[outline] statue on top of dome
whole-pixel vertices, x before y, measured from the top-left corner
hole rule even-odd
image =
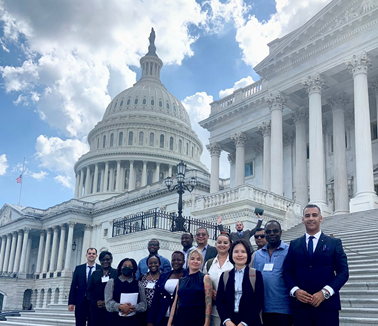
[[[154,28],[152,28],[151,31],[150,35],[148,39],[149,39],[150,44],[148,48],[148,52],[147,55],[152,55],[157,56],[156,52],[156,48],[155,43],[154,45],[156,35],[155,34]]]

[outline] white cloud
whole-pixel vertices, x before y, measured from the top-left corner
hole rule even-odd
[[[236,82],[235,82],[233,87],[224,90],[220,90],[219,93],[219,97],[220,99],[227,96],[231,94],[236,90],[247,86],[253,83],[254,83],[254,81],[251,76],[250,76],[243,78]]]
[[[48,173],[44,171],[40,171],[39,173],[28,173],[31,177],[38,181],[42,181],[48,174]]]
[[[237,30],[236,39],[243,52],[243,60],[250,65],[255,65],[263,59],[269,54],[269,50],[267,44],[277,38],[287,34],[300,27],[332,0],[276,0],[276,13],[272,15],[268,21],[259,21],[255,15],[250,16],[247,22]]]
[[[5,174],[9,166],[7,160],[6,154],[2,154],[1,156],[0,154],[0,176]]]
[[[19,67],[7,66],[0,68],[6,91],[21,93],[16,103],[26,105],[31,101],[26,97],[31,91],[38,92],[37,108],[40,118],[61,131],[68,137],[81,137],[87,134],[101,118],[112,96],[133,85],[136,80],[136,75],[128,66],[133,65],[139,66],[139,58],[147,52],[148,41],[151,25],[155,27],[157,52],[165,64],[180,64],[185,57],[194,55],[191,46],[198,36],[188,32],[191,26],[202,26],[206,20],[206,13],[201,11],[201,6],[194,0],[166,0],[156,1],[147,6],[143,1],[102,0],[95,2],[88,0],[60,0],[54,1],[42,0],[27,8],[21,0],[5,0],[0,9],[0,19],[4,35],[2,42],[3,48],[12,43],[23,49],[26,57]]]
[[[57,175],[54,179],[58,182],[69,188],[73,188],[74,165],[80,157],[89,150],[89,146],[87,144],[85,139],[80,140],[78,139],[71,139],[63,140],[57,137],[51,137],[49,138],[43,135],[41,135],[37,138],[35,147],[36,151],[36,156],[40,163],[40,166],[53,172]]]

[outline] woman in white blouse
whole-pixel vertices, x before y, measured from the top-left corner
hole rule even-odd
[[[235,267],[233,265],[229,259],[229,252],[231,245],[231,240],[228,234],[221,233],[217,238],[216,247],[218,254],[216,257],[207,261],[204,266],[204,273],[207,273],[210,277],[213,284],[213,303],[211,321],[211,326],[219,326],[221,322],[215,303],[218,287],[219,279],[221,275],[224,271],[230,270]]]

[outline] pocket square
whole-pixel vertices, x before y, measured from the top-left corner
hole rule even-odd
[[[323,245],[323,251],[330,251],[330,248],[325,245]]]

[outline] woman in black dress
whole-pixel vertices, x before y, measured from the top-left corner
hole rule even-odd
[[[189,274],[180,280],[176,289],[177,293],[171,311],[167,326],[209,326],[210,322],[212,307],[212,293],[213,289],[210,277],[200,272],[201,265],[203,264],[203,257],[201,252],[197,249],[193,249],[190,253],[188,258]]]
[[[110,318],[109,312],[107,312],[105,305],[104,290],[107,283],[110,279],[114,279],[117,275],[117,270],[113,269],[111,265],[113,258],[112,254],[107,251],[102,251],[99,256],[99,260],[101,265],[101,269],[93,272],[88,283],[87,295],[91,302],[90,310],[92,322],[93,326],[107,326]]]
[[[126,258],[119,263],[117,271],[118,273],[118,277],[114,279],[110,279],[105,288],[105,303],[107,311],[112,312],[111,325],[118,326],[122,325],[133,326],[139,326],[139,314],[145,311],[147,306],[144,290],[135,279],[137,269],[137,265],[134,259]],[[120,303],[122,294],[137,294],[137,304],[134,305],[129,302]]]

